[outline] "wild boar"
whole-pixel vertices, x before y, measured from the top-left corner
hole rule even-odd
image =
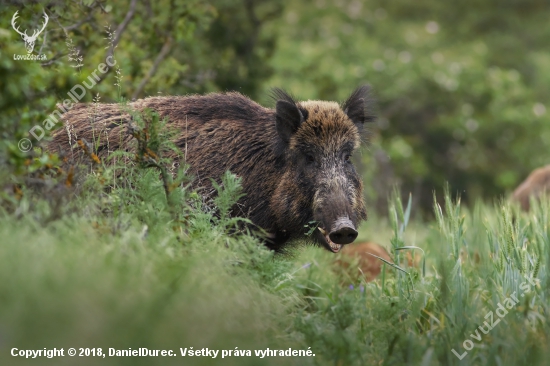
[[[283,90],[275,89],[273,95],[276,102],[275,109],[266,108],[237,92],[215,93],[204,95],[150,97],[132,102],[124,107],[139,111],[151,109],[178,131],[175,141],[176,146],[185,152],[185,163],[189,164],[194,187],[211,196],[215,193],[211,185],[211,178],[218,182],[223,173],[228,170],[240,177],[245,195],[238,201],[232,214],[249,218],[253,223],[267,232],[266,246],[279,251],[292,239],[303,238],[309,233],[312,240],[328,250],[336,253],[345,245],[355,240],[359,223],[367,217],[363,196],[363,183],[352,163],[351,156],[360,145],[364,124],[375,119],[370,107],[369,87],[361,86],[354,91],[344,103],[321,101],[296,101]],[[48,148],[52,151],[71,150],[73,158],[81,154],[77,149],[70,149],[76,139],[94,140],[95,153],[101,158],[118,149],[131,151],[134,140],[124,132],[132,120],[130,113],[118,104],[99,104],[91,106],[81,104],[62,115],[65,127],[56,133]],[[173,158],[179,162],[182,158],[174,153]]]

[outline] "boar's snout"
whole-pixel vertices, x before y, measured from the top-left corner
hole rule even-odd
[[[352,222],[349,218],[345,217],[346,218],[340,218],[335,221],[329,235],[330,240],[334,243],[343,245],[352,243],[357,237],[358,233],[355,228]]]
[[[349,204],[343,195],[333,195],[330,200],[325,200],[326,204],[323,209],[319,209],[315,211],[315,220],[319,222],[317,240],[327,249],[335,253],[339,252],[344,245],[352,243],[357,238],[358,234],[355,224],[353,220],[354,214]]]
[[[333,224],[328,227],[332,227],[329,232],[320,226],[315,230],[314,235],[318,242],[327,249],[335,253],[338,253],[344,245],[352,243],[357,238],[358,234],[352,221],[347,217],[340,217],[333,221]]]

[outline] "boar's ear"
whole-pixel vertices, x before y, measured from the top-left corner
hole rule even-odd
[[[307,117],[307,112],[297,106],[293,98],[281,89],[275,88],[273,91],[273,97],[276,101],[276,128],[279,135],[284,142],[288,143],[291,137],[297,130]]]
[[[360,130],[365,122],[370,122],[374,121],[375,117],[371,111],[370,105],[371,103],[369,93],[370,95],[370,86],[364,85],[357,88],[342,105],[342,108],[354,124],[356,124]]]

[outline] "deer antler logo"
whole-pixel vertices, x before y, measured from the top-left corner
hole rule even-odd
[[[15,31],[21,35],[28,53],[30,54],[33,51],[37,37],[40,35],[45,28],[47,24],[49,19],[47,15],[44,10],[44,23],[41,29],[38,31],[35,30],[31,36],[27,35],[27,29],[23,32],[19,31],[19,30],[15,23],[18,16],[18,12],[17,10],[12,19],[11,24]]]

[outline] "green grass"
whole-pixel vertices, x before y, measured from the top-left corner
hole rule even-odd
[[[86,175],[80,192],[70,191],[56,198],[36,196],[30,189],[1,213],[0,235],[0,365],[169,365],[194,364],[401,365],[545,365],[548,357],[548,281],[550,204],[537,205],[528,215],[503,202],[492,205],[477,204],[473,209],[464,208],[447,193],[445,204],[435,206],[436,220],[426,223],[409,220],[408,208],[397,199],[392,200],[389,220],[373,215],[360,230],[360,239],[370,239],[388,247],[402,271],[387,267],[375,282],[347,284],[343,274],[333,270],[335,256],[319,248],[299,245],[285,255],[277,255],[264,248],[255,237],[236,229],[239,222],[226,214],[239,193],[238,180],[228,174],[218,189],[220,196],[215,202],[221,214],[216,218],[211,207],[190,189],[178,188],[171,191],[169,205],[157,170],[126,166],[123,178],[114,179],[113,168],[102,168]],[[27,359],[10,357],[10,349],[71,348],[127,348],[171,349],[179,353],[177,357],[138,358],[134,357]],[[514,292],[519,296],[525,278],[537,278],[537,283],[488,334],[480,333],[480,341],[469,336],[488,319],[484,317]],[[228,350],[252,350],[252,357],[181,358],[179,348]],[[254,349],[306,349],[310,346],[315,358],[254,357]],[[407,267],[404,247],[419,246],[425,253],[425,269]],[[464,353],[463,342],[469,339],[476,346],[460,361],[451,350]]]

